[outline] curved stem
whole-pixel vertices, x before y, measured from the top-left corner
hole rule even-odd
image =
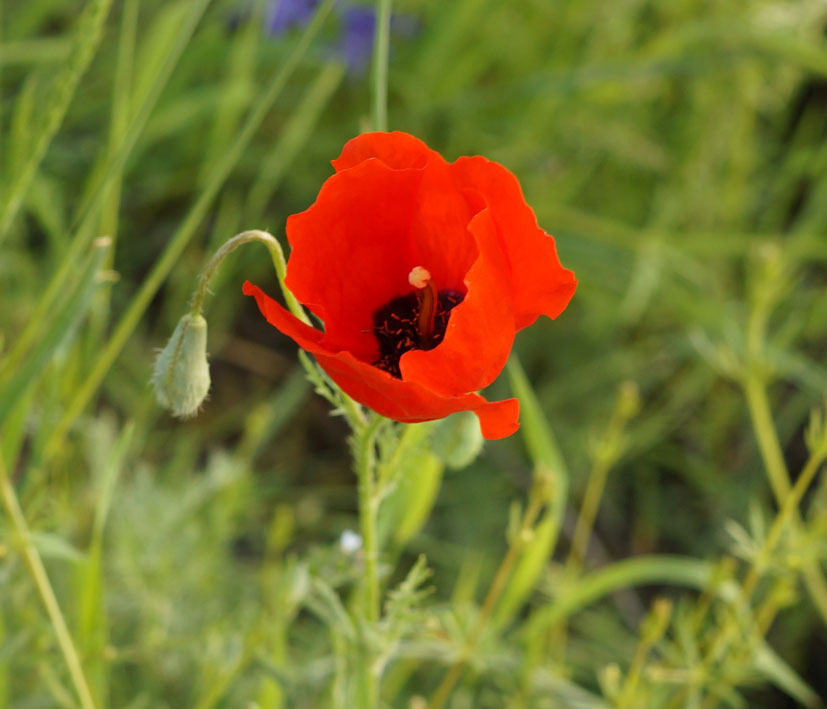
[[[267,232],[260,230],[247,230],[236,235],[223,244],[216,252],[201,273],[192,301],[191,311],[193,315],[201,312],[203,301],[208,291],[209,283],[224,258],[240,246],[247,243],[254,242],[263,243],[269,250],[286,305],[292,314],[306,324],[311,324],[305,312],[293,294],[285,285],[286,269],[286,263],[283,251],[277,239]]]
[[[223,244],[213,256],[202,272],[192,299],[191,310],[192,315],[200,314],[210,281],[224,258],[241,245],[252,242],[262,243],[268,248],[287,309],[298,319],[308,325],[312,324],[302,306],[285,284],[286,272],[286,261],[283,250],[278,240],[266,231],[260,230],[247,230],[236,235]],[[365,425],[365,416],[360,406],[344,392],[340,392],[341,404],[349,421],[355,427]]]
[[[76,649],[38,551],[31,540],[31,535],[16,494],[4,466],[0,458],[0,496],[10,524],[18,541],[21,553],[48,615],[67,666],[81,705],[85,709],[96,709],[88,680],[85,675]]]

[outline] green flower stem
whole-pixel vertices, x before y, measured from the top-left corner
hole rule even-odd
[[[77,693],[82,709],[96,709],[89,683],[85,675],[76,649],[38,551],[31,540],[31,535],[16,494],[9,478],[2,460],[0,458],[0,498],[20,548],[21,553],[48,615]]]
[[[378,481],[382,494],[390,493],[398,482],[399,477],[404,467],[405,460],[416,451],[431,434],[438,421],[431,421],[405,425],[402,434],[393,450],[392,454],[382,461],[378,471]]]
[[[369,625],[375,625],[380,620],[380,587],[378,567],[377,520],[380,497],[377,489],[376,472],[376,452],[375,448],[376,434],[380,424],[384,421],[383,417],[373,414],[367,425],[354,430],[354,443],[355,471],[357,476],[360,528],[365,569],[364,613]],[[360,678],[361,684],[362,706],[371,708],[377,705],[379,692],[378,677],[375,672],[372,654],[366,641],[361,658],[362,670]]]
[[[229,248],[228,253],[242,243],[254,240],[265,244],[269,250],[286,305],[289,311],[302,322],[310,326],[313,325],[300,303],[285,284],[286,274],[286,260],[280,244],[275,238],[267,232],[259,230],[248,230],[235,236],[217,252],[213,259],[214,262],[221,251],[233,241],[239,239],[239,243]],[[339,389],[338,394],[339,401],[350,424],[355,429],[367,423],[362,407],[344,392]],[[304,368],[309,372],[308,367],[314,367],[311,360],[300,352],[300,360]]]
[[[236,235],[223,244],[216,252],[201,273],[192,301],[191,312],[194,316],[201,313],[204,299],[208,291],[209,283],[224,259],[237,248],[247,243],[256,242],[265,245],[270,253],[286,305],[292,314],[307,325],[311,324],[305,312],[293,294],[286,286],[284,282],[286,274],[286,263],[282,248],[277,239],[267,232],[259,230],[247,230]]]
[[[372,623],[379,620],[379,586],[376,523],[379,501],[376,479],[376,466],[375,439],[378,428],[384,418],[374,414],[369,422],[357,435],[357,444],[358,448],[356,458],[359,501],[360,523],[366,571],[366,616]]]
[[[191,315],[200,314],[211,280],[224,258],[240,246],[252,242],[262,243],[268,248],[287,308],[295,317],[308,326],[312,324],[302,306],[285,284],[286,272],[286,261],[283,250],[278,240],[266,231],[258,230],[247,230],[234,236],[218,249],[202,272],[192,300]],[[338,395],[342,407],[351,425],[355,427],[364,425],[366,421],[363,411],[359,405],[345,393],[340,391]]]
[[[387,104],[388,82],[388,63],[391,8],[391,0],[377,0],[376,11],[376,22],[372,68],[372,126],[374,131],[386,131],[388,127]]]
[[[535,485],[518,531],[510,541],[508,550],[495,575],[473,627],[460,651],[459,656],[445,676],[427,705],[428,709],[441,709],[449,698],[480,638],[487,622],[508,580],[511,572],[521,553],[544,506],[544,499]]]

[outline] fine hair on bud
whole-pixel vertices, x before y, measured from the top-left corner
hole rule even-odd
[[[210,377],[207,356],[207,322],[201,314],[188,313],[181,318],[167,344],[159,353],[155,362],[152,381],[158,402],[170,411],[175,417],[187,418],[195,415],[206,398],[210,387]]]

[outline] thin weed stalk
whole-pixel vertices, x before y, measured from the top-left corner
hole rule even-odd
[[[778,292],[778,286],[771,282],[754,298],[747,325],[747,365],[742,384],[756,438],[769,481],[778,504],[783,507],[791,489],[790,478],[773,420],[766,385],[767,374],[764,370],[763,352],[769,316]],[[827,582],[821,569],[815,562],[808,561],[803,568],[803,578],[811,599],[823,620],[827,623]],[[800,531],[802,520],[796,508],[789,513],[792,517],[792,525],[796,535]],[[775,275],[780,280],[782,276]]]
[[[45,608],[68,669],[82,709],[96,709],[96,705],[77,651],[39,553],[32,541],[30,532],[18,499],[1,457],[0,458],[0,498],[29,573]]]

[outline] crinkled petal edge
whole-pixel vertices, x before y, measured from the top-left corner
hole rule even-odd
[[[489,402],[477,393],[467,393],[456,396],[442,396],[418,383],[401,380],[374,366],[358,359],[346,351],[331,351],[324,346],[324,333],[304,323],[250,282],[244,282],[243,294],[254,297],[261,313],[268,322],[316,357],[320,365],[348,395],[380,414],[398,421],[410,423],[439,419],[459,411],[469,410],[474,412],[479,420],[483,436],[488,439],[504,438],[514,433],[519,427],[519,402],[513,398],[501,401]]]

